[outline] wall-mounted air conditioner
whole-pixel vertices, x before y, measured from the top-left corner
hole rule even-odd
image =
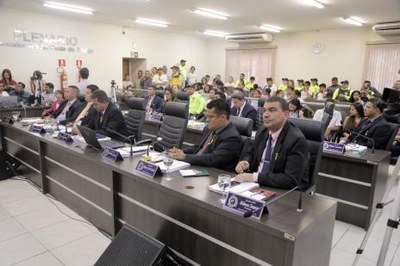
[[[388,23],[380,23],[373,26],[372,28],[375,33],[381,35],[400,35],[400,22],[392,22]]]
[[[227,41],[243,43],[265,43],[272,42],[273,40],[273,35],[266,33],[247,33],[245,34],[234,34],[226,36],[225,38]]]

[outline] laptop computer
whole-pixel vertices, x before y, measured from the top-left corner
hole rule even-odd
[[[118,141],[114,140],[109,140],[99,141],[96,137],[96,132],[93,130],[89,128],[83,126],[77,125],[78,128],[82,136],[88,145],[89,145],[99,150],[101,150],[106,148],[110,148],[114,149],[118,148],[125,147],[125,143],[123,142]]]
[[[0,96],[0,107],[3,108],[7,108],[18,107],[19,105],[18,100],[18,96]]]

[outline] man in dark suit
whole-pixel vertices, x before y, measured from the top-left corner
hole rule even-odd
[[[256,125],[257,117],[257,110],[252,106],[248,103],[246,101],[243,94],[241,93],[236,93],[231,96],[231,98],[233,105],[230,114],[234,116],[243,117],[251,119],[254,121],[253,125]]]
[[[64,89],[64,96],[65,100],[61,102],[58,108],[53,112],[51,116],[56,119],[58,120],[61,125],[66,125],[67,123],[74,122],[80,113],[80,112],[82,108],[82,102],[80,102],[77,98],[79,91],[78,87],[74,86],[75,85],[71,85],[67,87],[69,88]]]
[[[260,185],[279,188],[288,189],[298,186],[307,187],[308,183],[308,173],[309,155],[308,146],[305,138],[301,131],[294,125],[288,121],[289,115],[288,104],[282,97],[274,96],[267,99],[264,105],[265,111],[263,114],[263,119],[264,127],[257,132],[254,143],[246,153],[243,160],[238,163],[235,170],[240,174],[236,176],[235,180],[241,182],[258,182]],[[251,173],[243,173],[248,170]]]
[[[113,139],[116,139],[121,141],[125,141],[125,139],[110,131],[115,131],[122,135],[127,136],[128,134],[124,118],[120,110],[112,103],[110,101],[106,93],[102,90],[96,90],[92,95],[92,104],[93,108],[97,111],[93,118],[84,126],[91,128],[101,135],[105,135]]]
[[[354,134],[350,134],[348,141],[357,143],[372,148],[373,146],[377,149],[385,149],[386,146],[392,133],[391,127],[383,117],[382,115],[385,105],[380,99],[375,98],[368,101],[365,107],[364,112],[365,116],[369,119],[364,119],[360,124],[358,128],[360,135]],[[364,136],[374,140],[374,143],[368,139],[361,137]]]
[[[154,86],[152,85],[148,87],[148,90],[147,95],[144,99],[144,105],[146,109],[147,112],[153,112],[153,111],[157,112],[161,112],[161,111],[163,104],[163,99],[160,97],[156,95],[156,91]]]
[[[211,101],[207,105],[206,115],[208,124],[203,131],[200,141],[194,146],[182,150],[175,148],[169,150],[169,155],[175,159],[184,161],[194,165],[208,166],[230,171],[233,170],[240,156],[242,145],[242,141],[241,137],[232,123],[229,122],[230,110],[229,106],[224,99],[219,99]]]

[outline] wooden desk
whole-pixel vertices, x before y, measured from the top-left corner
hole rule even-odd
[[[382,198],[387,183],[389,166],[390,152],[381,150],[375,150],[375,155],[371,154],[371,150],[368,150],[366,154],[360,158],[347,156],[338,154],[324,153],[322,155],[316,189],[316,195],[323,195],[338,201],[338,205],[336,219],[346,222],[368,229],[376,211],[375,206]]]
[[[114,236],[124,222],[159,240],[191,259],[202,265],[267,265],[267,262],[274,265],[329,265],[336,204],[336,202],[316,196],[303,195],[303,212],[296,212],[298,193],[291,194],[269,207],[270,214],[263,216],[261,220],[247,219],[223,209],[219,201],[220,195],[208,190],[208,186],[216,182],[220,170],[209,168],[210,177],[184,178],[177,172],[173,173],[174,180],[166,182],[160,178],[150,179],[133,170],[139,158],[128,158],[118,164],[102,159],[101,154],[82,143],[64,144],[48,136],[31,133],[25,128],[16,125],[0,124],[1,141],[4,149],[22,162],[26,167],[30,179],[42,188],[44,193],[49,193],[91,222]]]

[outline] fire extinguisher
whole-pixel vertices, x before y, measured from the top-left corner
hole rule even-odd
[[[63,90],[67,88],[68,86],[68,79],[67,75],[65,71],[63,71],[60,76],[61,83],[61,87]]]

